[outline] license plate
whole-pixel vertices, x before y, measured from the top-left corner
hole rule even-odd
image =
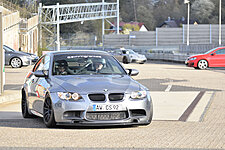
[[[115,111],[122,110],[122,106],[118,104],[93,104],[93,111]]]

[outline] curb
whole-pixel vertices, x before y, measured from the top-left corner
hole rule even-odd
[[[0,94],[0,105],[3,103],[9,103],[13,102],[18,101],[19,98],[20,100],[21,96],[21,91],[19,90],[5,90],[2,94],[1,96]]]

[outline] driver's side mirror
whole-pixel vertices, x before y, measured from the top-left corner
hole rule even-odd
[[[46,70],[38,70],[34,72],[34,75],[37,77],[48,77],[48,71]]]
[[[139,71],[135,69],[126,69],[127,74],[131,76],[137,76],[139,73]]]
[[[213,56],[217,53],[212,53],[211,56]]]

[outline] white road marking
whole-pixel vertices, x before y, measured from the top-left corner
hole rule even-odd
[[[173,85],[168,85],[168,86],[165,90],[165,92],[169,92],[171,90],[172,86]]]

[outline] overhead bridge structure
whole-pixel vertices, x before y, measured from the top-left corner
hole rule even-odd
[[[59,3],[57,3],[57,5],[46,6],[42,6],[41,2],[39,5],[39,11],[40,35],[41,40],[42,38],[42,30],[45,30],[50,33],[54,36],[55,35],[54,30],[49,29],[47,26],[51,26],[57,29],[56,32],[57,36],[56,38],[57,50],[60,50],[60,24],[76,22],[82,22],[91,20],[95,20],[102,19],[102,36],[104,36],[105,28],[105,19],[112,18],[117,18],[117,34],[119,34],[119,0],[118,0],[114,3],[108,3],[104,1],[106,0],[102,0],[102,2],[96,3],[71,4],[65,5],[59,5]],[[55,40],[51,41],[55,43]]]

